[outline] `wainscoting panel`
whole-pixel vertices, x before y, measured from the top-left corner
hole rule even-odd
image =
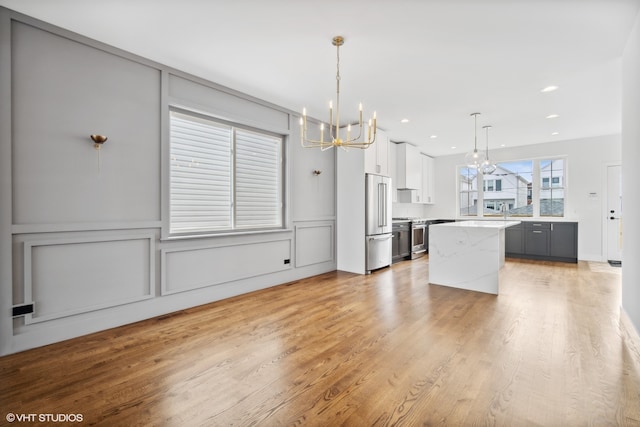
[[[291,249],[291,239],[275,241],[239,244],[229,246],[198,248],[166,249],[161,250],[161,284],[162,294],[166,295],[229,282],[290,269]]]
[[[25,316],[25,324],[36,323],[150,298],[154,296],[155,280],[155,235],[134,236],[133,235],[76,239],[60,239],[24,242],[24,282],[25,302],[34,302],[34,312]]]
[[[334,258],[334,230],[333,223],[317,223],[313,224],[295,225],[296,252],[296,267],[301,267],[309,265],[332,261]]]

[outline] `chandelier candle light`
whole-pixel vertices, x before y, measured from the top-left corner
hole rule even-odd
[[[303,108],[302,116],[300,119],[301,145],[305,148],[319,148],[324,151],[335,146],[345,149],[351,147],[356,148],[365,149],[375,142],[377,127],[377,120],[375,111],[372,118],[368,122],[368,129],[366,139],[360,140],[362,136],[363,120],[363,108],[360,102],[359,109],[358,135],[352,139],[351,134],[351,124],[347,124],[346,134],[346,138],[342,139],[340,133],[340,62],[339,49],[344,43],[344,38],[340,36],[333,37],[332,43],[337,49],[336,99],[336,106],[335,123],[334,125],[333,100],[329,104],[329,123],[328,138],[325,142],[324,131],[325,125],[321,122],[320,129],[320,139],[315,140],[307,137],[307,119],[306,108]]]

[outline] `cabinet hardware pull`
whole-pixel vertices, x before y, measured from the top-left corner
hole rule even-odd
[[[541,234],[542,232],[543,231],[535,230],[534,229],[533,233]]]

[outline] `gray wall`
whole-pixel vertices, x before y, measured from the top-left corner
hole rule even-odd
[[[295,113],[49,25],[5,9],[0,9],[0,334],[0,354],[11,353],[302,278],[335,269],[335,154],[300,148]],[[173,240],[168,235],[168,106],[172,105],[285,135],[286,193],[286,226],[284,230]],[[34,302],[34,313],[12,318],[12,305]],[[109,139],[98,152],[88,135],[95,133],[107,135]],[[324,172],[317,176],[312,173],[316,168]]]
[[[640,13],[636,18],[635,25],[623,54],[623,93],[622,118],[622,183],[624,208],[623,212],[624,222],[622,288],[622,306],[635,327],[636,331],[640,333],[640,265],[637,260],[640,259],[640,224],[637,220],[640,216],[640,191],[638,191],[638,163],[640,159],[640,31]]]

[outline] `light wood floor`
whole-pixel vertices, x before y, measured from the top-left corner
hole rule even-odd
[[[136,426],[264,426],[297,425],[327,426],[446,425],[569,426],[640,425],[640,352],[636,337],[620,327],[620,270],[593,263],[566,264],[508,260],[501,274],[501,293],[499,297],[428,284],[428,258],[399,263],[368,276],[335,272],[22,353],[0,358],[0,424],[5,423],[5,413],[81,413],[85,422],[75,425]]]

